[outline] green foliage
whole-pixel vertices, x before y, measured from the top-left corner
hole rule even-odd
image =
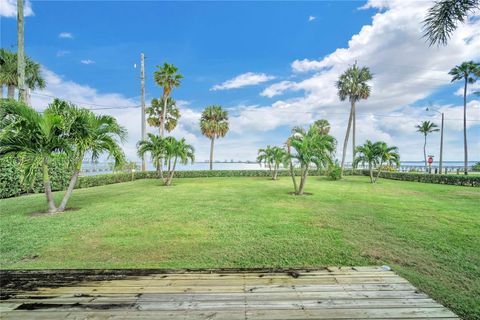
[[[206,107],[202,113],[200,121],[200,127],[202,134],[211,139],[217,138],[225,136],[229,129],[228,116],[228,112],[218,105],[212,105],[207,107]]]
[[[479,172],[480,170],[480,162],[475,163],[472,167],[472,171]]]
[[[339,180],[342,178],[342,174],[341,167],[336,163],[329,167],[326,173],[326,174],[329,179],[334,181]]]
[[[454,185],[459,186],[463,186],[480,187],[480,176],[468,175],[470,176],[462,175],[433,174],[417,173],[412,173],[390,172],[382,172],[382,178],[389,179],[405,181],[410,181],[427,183],[440,184]],[[369,175],[369,170],[363,170],[363,175]]]
[[[5,198],[12,197],[28,193],[40,193],[44,191],[41,172],[36,170],[32,183],[28,183],[25,178],[25,169],[27,165],[25,159],[19,156],[2,156],[0,159],[0,198]],[[49,170],[53,191],[64,190],[68,184],[68,183],[73,171],[72,161],[65,155],[55,155],[51,160]]]
[[[164,127],[167,132],[171,132],[177,125],[178,121],[180,117],[180,112],[178,108],[174,99],[170,97],[167,98],[165,118],[165,124],[163,127],[163,121],[162,114],[165,104],[165,98],[163,97],[159,99],[156,98],[152,99],[150,107],[147,107],[145,111],[148,116],[147,121],[150,126],[157,127],[159,128]]]
[[[363,67],[359,68],[356,63],[350,67],[340,76],[338,81],[336,82],[336,86],[338,90],[338,96],[342,102],[348,98],[350,102],[354,103],[362,99],[367,99],[370,95],[371,89],[367,82],[373,79],[373,77],[368,67]]]

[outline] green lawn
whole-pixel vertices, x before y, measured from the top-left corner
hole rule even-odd
[[[208,178],[176,179],[173,187],[162,187],[157,180],[145,180],[85,189],[75,190],[70,206],[79,209],[54,216],[31,217],[31,213],[47,208],[43,194],[0,200],[1,224],[0,268],[188,268],[259,267],[311,267],[359,265],[389,265],[414,284],[465,318],[480,319],[480,188],[474,188],[383,180],[376,185],[369,184],[366,177],[348,177],[341,181],[329,181],[319,177],[310,177],[305,190],[314,194],[300,197],[287,194],[292,190],[290,178],[284,177],[279,181],[271,181],[265,178]]]

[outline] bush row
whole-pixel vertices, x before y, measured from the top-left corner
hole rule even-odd
[[[379,178],[391,179],[395,180],[408,181],[428,183],[453,185],[462,186],[480,187],[480,176],[476,175],[467,175],[469,176],[461,175],[432,174],[418,173],[411,173],[389,172],[382,172]],[[364,170],[363,173],[365,175],[369,175],[368,170]]]

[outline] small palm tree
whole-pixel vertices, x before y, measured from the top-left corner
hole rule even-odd
[[[384,141],[377,141],[376,144],[376,148],[378,151],[378,155],[380,159],[379,167],[378,165],[377,170],[377,175],[374,182],[376,182],[380,175],[382,171],[384,165],[394,166],[399,167],[400,165],[400,156],[398,148],[395,146],[388,146]]]
[[[57,211],[60,212],[64,211],[73,191],[82,167],[83,161],[86,155],[89,154],[92,162],[96,162],[101,154],[107,153],[109,157],[113,157],[116,167],[119,167],[124,161],[124,154],[119,142],[124,142],[127,134],[126,129],[119,124],[115,118],[109,115],[97,115],[91,111],[83,108],[78,108],[74,105],[56,98],[50,105],[47,111],[61,116],[64,122],[65,139],[71,144],[72,151],[71,156],[74,163],[74,170],[72,175],[66,192]]]
[[[385,142],[381,141],[373,143],[368,139],[363,145],[356,147],[357,156],[354,162],[355,166],[360,163],[368,165],[369,175],[371,183],[375,183],[378,179],[381,173],[383,165],[386,164],[400,166],[400,156],[398,152],[398,148],[394,146],[388,146]],[[377,175],[374,177],[374,169],[378,170],[377,171]]]
[[[480,76],[480,63],[471,61],[467,61],[469,62],[464,62],[460,65],[450,70],[449,74],[452,75],[452,82],[460,80],[464,80],[463,105],[464,103],[463,118],[464,140],[464,172],[466,176],[468,173],[468,158],[467,135],[467,128],[466,124],[467,118],[467,84],[473,84]]]
[[[72,153],[71,146],[64,132],[64,124],[61,116],[52,112],[47,109],[44,113],[39,113],[33,109],[22,103],[11,100],[3,100],[1,103],[1,110],[0,115],[2,119],[0,131],[0,156],[10,155],[21,156],[26,159],[27,165],[25,175],[25,179],[29,182],[33,182],[37,170],[41,168],[44,188],[48,206],[48,212],[53,214],[57,212],[57,208],[54,202],[49,171],[49,164],[56,153]]]
[[[424,156],[425,168],[426,172],[428,170],[427,159],[426,149],[427,139],[428,134],[439,131],[438,126],[432,122],[428,121],[423,121],[418,125],[416,127],[418,132],[422,133],[424,136],[424,144],[423,148]]]
[[[360,163],[363,165],[367,164],[368,166],[369,174],[371,183],[374,183],[374,176],[373,171],[375,167],[379,164],[379,157],[376,148],[375,144],[368,140],[362,145],[356,147],[356,151],[357,155],[354,162],[354,166],[356,166]]]
[[[424,22],[424,37],[426,37],[430,45],[439,44],[446,45],[451,35],[456,28],[459,22],[463,23],[467,19],[469,15],[473,13],[480,8],[480,0],[441,0],[435,2],[435,4],[430,8]]]
[[[338,91],[338,95],[341,101],[349,99],[351,106],[349,119],[346,133],[343,146],[343,152],[341,164],[341,173],[343,174],[344,165],[350,131],[351,127],[353,126],[352,134],[353,156],[353,162],[355,158],[355,121],[356,123],[355,109],[356,103],[362,99],[367,99],[370,95],[371,89],[367,82],[373,78],[370,70],[366,67],[359,68],[356,63],[346,70],[339,78],[336,84]]]
[[[160,136],[164,137],[164,131],[166,122],[166,118],[168,98],[169,98],[173,89],[180,86],[183,76],[178,73],[178,68],[172,64],[164,63],[164,66],[157,66],[158,70],[154,72],[154,79],[158,86],[162,87],[163,91],[162,100],[164,105],[162,111],[160,131]]]
[[[223,137],[226,135],[229,129],[228,112],[218,105],[213,105],[205,108],[205,109],[202,113],[200,121],[200,127],[202,134],[209,138],[211,140],[210,157],[210,170],[214,169],[213,168],[213,161],[214,141],[216,138]]]
[[[194,151],[194,146],[187,144],[184,138],[178,140],[173,137],[167,137],[162,140],[164,140],[165,159],[165,163],[168,169],[167,177],[165,183],[166,186],[170,186],[172,182],[176,167],[178,161],[184,165],[188,164],[189,160],[192,164],[195,160]]]
[[[163,124],[163,109],[165,105],[163,96],[161,99],[154,98],[151,102],[151,106],[146,108],[146,113],[148,116],[147,121],[150,126],[158,127],[161,132],[161,128],[165,128],[166,132],[171,132],[177,125],[178,121],[180,117],[180,112],[176,104],[176,102],[173,98],[169,97],[166,104],[165,124]]]
[[[287,142],[287,147],[289,151],[289,159],[293,183],[294,185],[294,193],[297,195],[303,195],[309,169],[312,165],[316,165],[317,169],[326,168],[333,164],[333,156],[336,146],[336,141],[332,136],[320,134],[318,129],[314,124],[307,130],[297,127],[292,130],[292,134]],[[300,166],[300,182],[297,189],[297,186],[296,180],[293,168],[293,158]],[[293,149],[296,153],[291,153]]]
[[[257,162],[262,163],[266,166],[268,166],[270,172],[273,180],[278,180],[278,172],[280,165],[284,164],[286,160],[287,152],[283,148],[276,146],[272,147],[268,145],[265,149],[259,149],[258,152]]]
[[[158,178],[164,181],[163,173],[160,169],[162,160],[164,155],[164,147],[162,137],[149,133],[148,132],[146,140],[142,140],[137,143],[137,149],[139,157],[143,158],[146,153],[150,153],[151,159],[157,170]]]

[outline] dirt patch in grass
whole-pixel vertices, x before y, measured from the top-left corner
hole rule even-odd
[[[51,213],[47,211],[39,211],[33,212],[29,214],[32,217],[41,217],[54,216],[66,213],[67,212],[80,210],[80,208],[68,208],[61,212]]]

